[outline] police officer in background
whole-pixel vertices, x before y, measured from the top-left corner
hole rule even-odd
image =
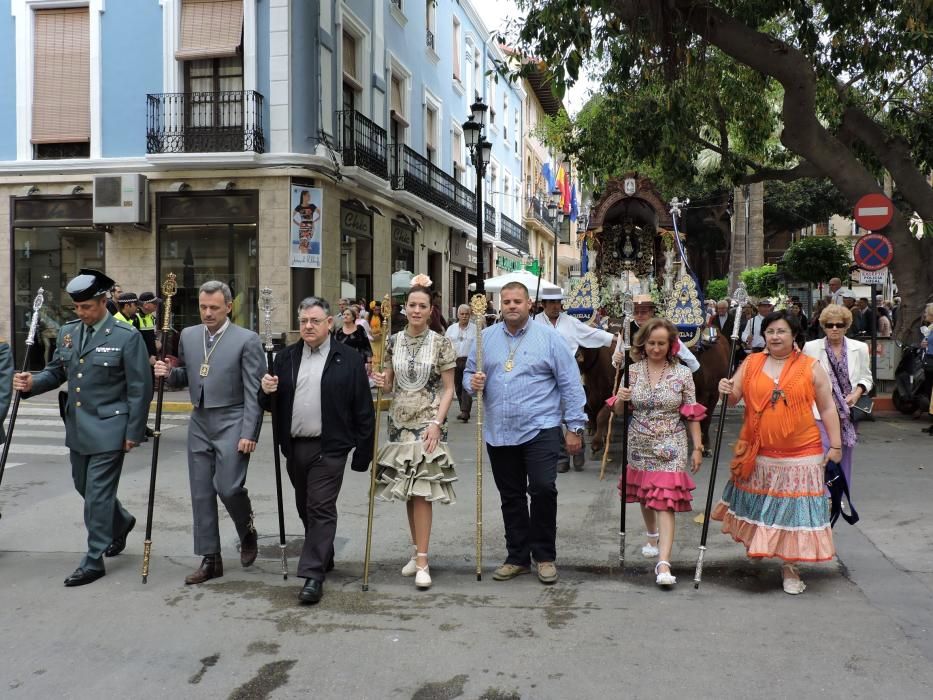
[[[137,316],[138,304],[138,298],[136,294],[132,293],[121,293],[117,298],[117,302],[118,312],[113,314],[116,319],[127,323],[138,329],[138,320]]]
[[[88,584],[105,575],[104,556],[115,556],[125,549],[127,536],[137,521],[117,500],[117,490],[125,454],[143,440],[151,387],[149,366],[142,336],[130,325],[111,316],[107,309],[106,294],[114,282],[98,270],[82,269],[65,289],[74,302],[78,319],[62,325],[57,335],[57,347],[50,363],[38,374],[16,373],[12,386],[27,398],[55,389],[67,381],[68,391],[64,417],[74,485],[84,499],[84,519],[88,534],[88,550],[78,567],[63,583],[68,587]]]

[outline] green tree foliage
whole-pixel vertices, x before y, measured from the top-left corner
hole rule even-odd
[[[707,282],[705,289],[705,294],[707,299],[720,300],[727,296],[729,292],[727,278],[720,278],[716,279],[712,279]]]
[[[898,249],[892,267],[905,306],[898,318],[914,318],[933,291],[933,240],[913,236],[908,227],[909,212],[916,212],[924,222],[933,222],[933,189],[925,176],[933,167],[933,3],[926,0],[576,0],[518,0],[527,17],[508,40],[523,54],[538,57],[551,71],[552,86],[560,95],[585,63],[603,81],[600,92],[563,133],[566,151],[577,156],[584,172],[599,179],[633,169],[651,176],[665,193],[700,182],[710,187],[759,181],[794,183],[805,177],[822,184],[829,181],[845,202],[842,208],[831,202],[835,196],[806,186],[787,190],[783,205],[779,193],[772,208],[788,212],[794,228],[806,221],[826,220],[826,209],[849,210],[863,194],[882,191],[881,179],[886,170],[896,183],[895,201],[902,202],[887,232]]]
[[[783,271],[787,279],[818,285],[834,277],[839,277],[843,279],[847,276],[850,263],[849,250],[833,237],[816,236],[805,238],[789,246],[783,258]]]
[[[780,290],[780,282],[778,276],[777,266],[772,264],[767,264],[762,266],[753,268],[749,268],[740,273],[740,278],[745,283],[749,296],[758,298],[775,296]]]

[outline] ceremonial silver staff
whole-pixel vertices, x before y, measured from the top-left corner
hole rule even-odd
[[[287,562],[283,502],[283,497],[277,417],[277,392],[273,392],[270,397],[270,412],[271,416],[277,501],[279,533],[279,541],[283,579],[288,580],[288,566]],[[274,363],[272,335],[272,312],[274,308],[272,288],[265,287],[260,290],[260,307],[264,317],[264,348],[266,352],[268,373],[274,377]]]
[[[44,290],[40,287],[34,299],[32,315],[29,328],[25,342],[25,348],[21,372],[28,372],[30,351],[35,342],[39,317],[39,312],[44,302]],[[2,482],[16,420],[22,392],[17,390],[14,395],[10,413],[10,419],[5,442],[0,455],[0,484]]]
[[[627,352],[629,347],[630,323],[630,317],[633,312],[633,300],[630,292],[629,277],[629,271],[626,267],[622,274],[625,280],[622,308],[623,312],[621,337],[622,343],[618,349],[622,352],[623,358],[616,370],[613,382],[613,398],[617,394],[622,373],[627,364]],[[599,480],[603,480],[605,476],[615,415],[614,409],[610,408],[608,425],[601,465]]]
[[[627,482],[629,419],[629,402],[624,402],[622,417],[622,456],[620,482],[620,501],[621,499],[619,542],[619,555],[620,571],[624,568],[626,532],[626,510],[627,502],[626,498]],[[629,351],[631,347],[631,324],[630,317],[634,317],[634,305],[631,294],[627,292],[623,308],[623,384],[624,388],[629,388],[630,364],[627,360]]]
[[[721,447],[722,438],[729,398],[724,392],[721,396],[721,405],[718,424],[718,431],[715,439],[711,470],[703,523],[694,580],[694,588],[698,589],[701,581],[714,493],[715,483]],[[737,304],[733,323],[728,371],[728,379],[732,377],[741,320],[741,311],[747,301],[748,297],[744,284],[740,281],[733,295],[733,299]]]
[[[476,581],[482,581],[483,518],[483,421],[484,412],[483,399],[483,391],[479,390],[477,394],[476,451],[476,513],[475,517],[476,533]],[[482,335],[487,305],[485,294],[480,293],[473,296],[471,300],[471,309],[476,327],[475,370],[479,372],[483,372],[483,348]]]

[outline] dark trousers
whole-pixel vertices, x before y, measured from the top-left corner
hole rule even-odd
[[[117,500],[117,490],[125,453],[120,451],[89,455],[81,454],[72,450],[70,456],[74,486],[84,500],[84,520],[88,535],[88,549],[80,565],[85,570],[104,570],[103,554],[115,536],[124,533],[133,518]]]
[[[334,559],[334,545],[337,523],[337,500],[344,476],[346,457],[341,458],[325,457],[321,454],[321,439],[292,438],[291,457],[287,461],[286,468],[295,492],[296,508],[305,528],[305,539],[298,566],[298,576],[323,582],[327,569]]]
[[[486,444],[494,479],[500,495],[508,555],[505,562],[529,567],[531,558],[538,562],[554,561],[556,557],[557,463],[562,432],[559,426],[542,430],[532,439],[519,445],[497,447]]]
[[[455,387],[460,413],[469,416],[471,413],[473,398],[468,392],[464,390],[462,385],[464,372],[467,359],[466,357],[460,357],[456,359],[455,374]]]

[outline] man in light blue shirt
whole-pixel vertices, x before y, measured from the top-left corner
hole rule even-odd
[[[585,397],[576,362],[562,337],[553,329],[530,320],[531,301],[526,287],[518,282],[502,287],[500,298],[503,322],[482,331],[483,366],[477,369],[475,347],[468,355],[462,386],[471,394],[482,389],[485,409],[484,434],[494,479],[500,494],[508,554],[506,561],[493,575],[494,580],[507,580],[530,571],[531,559],[536,562],[538,576],[542,583],[551,584],[558,579],[556,565],[557,463],[562,437],[561,422],[567,423],[566,448],[571,455],[581,449],[586,417],[584,410]]]

